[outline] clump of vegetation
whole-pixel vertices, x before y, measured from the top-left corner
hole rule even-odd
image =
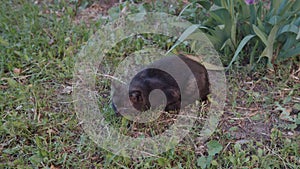
[[[191,2],[185,3],[181,1],[177,2],[168,2],[152,1],[152,3],[143,3],[133,6],[129,2],[119,6],[110,12],[113,17],[116,12],[122,10],[128,5],[131,13],[143,12],[147,11],[154,12],[165,12],[179,16],[198,26],[209,38],[215,47],[222,55],[223,63],[229,67],[234,63],[237,65],[249,65],[251,69],[259,64],[265,64],[270,68],[288,59],[299,56],[300,50],[299,42],[300,38],[299,30],[300,24],[300,1],[279,1],[274,0],[266,1],[250,1],[246,0],[230,1],[224,1],[218,0],[214,1],[202,0],[196,0]],[[159,8],[163,4],[170,8]],[[194,32],[188,32],[191,34]]]
[[[186,8],[181,11],[181,15],[197,25],[198,23],[201,28],[208,36],[216,48],[218,50],[223,54],[225,63],[229,67],[235,62],[246,62],[240,65],[250,64],[251,68],[258,63],[265,57],[267,58],[267,65],[271,68],[275,64],[292,57],[299,56],[300,50],[300,36],[299,32],[300,22],[300,1],[287,1],[289,0],[279,1],[274,0],[266,1],[247,1],[242,0],[234,1],[223,1],[217,0],[212,3],[209,1],[195,1],[189,4]],[[195,13],[200,19],[195,22]],[[237,58],[239,57],[243,60]]]

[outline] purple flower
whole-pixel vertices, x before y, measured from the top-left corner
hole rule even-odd
[[[245,0],[246,4],[249,5],[256,3],[255,2],[255,0]]]

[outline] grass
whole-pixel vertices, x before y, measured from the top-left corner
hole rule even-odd
[[[300,140],[299,133],[296,128],[291,125],[296,123],[281,117],[284,111],[288,112],[290,117],[296,119],[290,108],[299,104],[300,82],[290,76],[291,67],[299,62],[295,60],[288,61],[278,68],[276,72],[256,73],[251,76],[242,69],[229,72],[227,76],[229,94],[225,111],[218,128],[209,140],[220,143],[222,150],[210,156],[211,150],[208,143],[196,145],[197,131],[190,133],[177,147],[155,157],[134,159],[117,156],[97,146],[82,129],[81,123],[74,112],[73,101],[69,90],[72,85],[73,70],[77,53],[99,26],[105,24],[106,20],[101,18],[93,22],[88,28],[85,23],[74,24],[76,4],[61,1],[56,3],[35,3],[31,1],[4,1],[0,5],[0,95],[0,168],[141,168],[199,168],[200,166],[210,168],[297,168],[300,164]],[[284,109],[278,109],[279,105]]]

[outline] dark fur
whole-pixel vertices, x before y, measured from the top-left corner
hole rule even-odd
[[[155,108],[164,103],[160,103],[161,99],[157,98],[153,98],[152,106],[150,103],[149,94],[155,89],[159,89],[165,94],[166,98],[166,104],[165,110],[167,112],[180,110],[181,105],[185,106],[192,103],[198,99],[203,101],[207,99],[207,95],[209,94],[209,83],[208,74],[206,68],[201,64],[183,55],[178,56],[189,68],[194,75],[189,76],[182,72],[180,66],[182,65],[175,61],[175,57],[167,57],[157,61],[152,64],[147,68],[135,75],[130,84],[129,89],[129,95],[130,101],[134,108],[140,111],[145,111],[151,108]],[[181,77],[176,81],[180,84],[177,84],[175,79],[171,75],[164,71],[160,70],[160,68],[165,68],[167,67],[171,68],[173,72],[175,70],[178,77]],[[115,111],[118,112],[118,108],[116,107],[114,103],[120,102],[121,95],[119,96],[114,93],[113,97],[113,101],[112,105]],[[184,86],[182,93],[188,98],[185,102],[181,103],[181,98],[182,98],[179,86]],[[199,96],[197,98],[195,92],[198,86]]]

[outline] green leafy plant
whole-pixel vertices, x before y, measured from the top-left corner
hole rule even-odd
[[[203,169],[210,167],[211,163],[213,165],[217,165],[217,163],[213,158],[216,154],[220,153],[220,152],[223,148],[223,147],[219,142],[215,140],[211,140],[207,145],[208,149],[208,156],[202,156],[197,159],[197,166],[201,167]]]
[[[281,125],[280,126],[284,128],[289,130],[293,130],[297,128],[298,125],[300,125],[300,113],[299,113],[295,116],[294,117],[289,113],[287,109],[283,107],[277,102],[275,102],[276,107],[277,106],[276,110],[282,111],[281,112],[280,118],[285,121],[290,123],[285,123]],[[300,107],[299,103],[298,105],[297,103],[294,107]]]
[[[300,37],[300,1],[290,1],[286,0],[280,1],[273,0],[267,1],[260,1],[256,3],[240,0],[235,1],[225,0],[227,1],[217,0],[212,3],[209,1],[197,0],[188,5],[181,13],[181,15],[185,15],[192,16],[188,11],[188,7],[193,7],[196,3],[201,9],[201,14],[204,13],[206,17],[202,17],[200,22],[189,18],[190,21],[199,25],[199,28],[203,30],[217,49],[224,55],[223,60],[228,67],[231,67],[233,63],[239,63],[239,58],[243,58],[243,62],[249,63],[252,68],[265,57],[267,58],[267,65],[271,68],[280,61],[299,55],[300,51],[300,45],[299,41]]]

